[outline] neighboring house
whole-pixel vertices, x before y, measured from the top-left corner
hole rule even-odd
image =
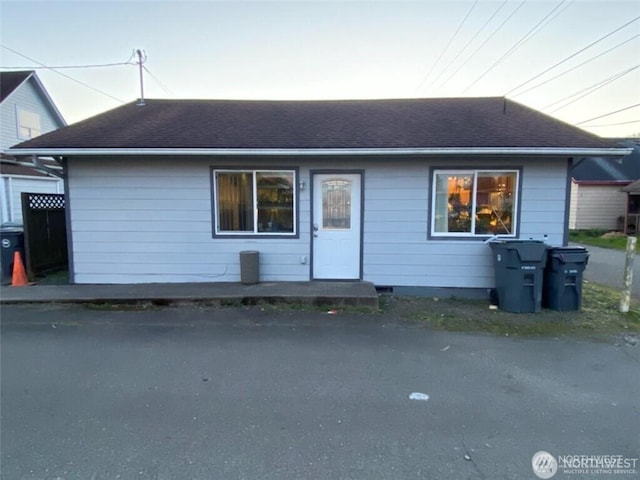
[[[640,141],[636,139],[616,139],[615,143],[620,147],[633,149],[632,153],[625,157],[613,160],[605,157],[588,157],[578,161],[571,171],[572,180],[571,187],[571,205],[569,219],[569,226],[570,230],[591,229],[599,229],[622,230],[627,204],[627,194],[621,189],[640,178]]]
[[[20,162],[5,153],[13,145],[65,126],[66,123],[34,71],[9,71],[0,73],[0,224],[8,222],[22,223],[22,213],[20,197],[22,192],[46,193],[63,193],[63,183],[61,179],[42,170],[35,170],[32,163]],[[44,161],[45,165],[56,170],[56,162]]]
[[[381,100],[315,101],[147,100],[144,107],[135,102],[13,147],[15,156],[52,156],[61,160],[65,167],[71,278],[75,283],[120,283],[238,281],[240,277],[239,251],[259,250],[261,281],[363,280],[404,293],[484,293],[495,284],[492,256],[485,241],[493,236],[518,239],[546,239],[554,246],[568,243],[569,173],[572,161],[586,156],[621,157],[631,151],[505,98],[442,98]]]

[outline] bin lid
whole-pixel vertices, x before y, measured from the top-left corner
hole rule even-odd
[[[549,252],[550,257],[565,263],[587,264],[589,256],[589,252],[586,248],[577,246],[570,246],[566,247],[552,247]]]
[[[549,246],[542,241],[538,240],[505,239],[488,242],[493,250],[512,250],[517,252],[520,261],[527,262],[544,262],[546,258],[546,253]]]

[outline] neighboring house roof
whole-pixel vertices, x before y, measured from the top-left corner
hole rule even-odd
[[[33,79],[41,93],[44,97],[53,114],[61,125],[66,126],[67,123],[48,93],[35,71],[4,71],[0,73],[0,103],[5,101],[17,88],[31,78]]]
[[[579,184],[628,184],[640,178],[640,139],[616,139],[615,142],[618,146],[625,148],[632,148],[633,150],[629,155],[617,160],[600,157],[588,157],[581,160],[573,169],[571,173],[572,179]]]
[[[16,176],[43,177],[50,177],[49,175],[40,171],[34,169],[27,166],[15,163],[6,163],[2,162],[0,165],[0,175]]]
[[[387,149],[401,153],[494,153],[511,149],[515,152],[568,154],[585,150],[584,154],[626,154],[629,150],[617,149],[615,144],[518,103],[501,97],[481,98],[384,99],[380,100],[289,101],[215,100],[146,100],[143,107],[134,102],[12,147],[12,153],[65,155],[80,154],[119,154],[220,153],[292,153],[299,154],[349,152],[363,153]]]
[[[628,193],[639,194],[640,194],[640,180],[636,180],[636,181],[622,188],[621,190]]]
[[[0,102],[5,100],[16,88],[29,78],[33,71],[8,71],[6,72],[0,72]]]

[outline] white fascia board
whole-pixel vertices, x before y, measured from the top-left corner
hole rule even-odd
[[[491,148],[362,148],[352,149],[346,148],[324,149],[190,149],[122,149],[92,148],[82,149],[72,148],[50,149],[10,149],[6,152],[17,157],[31,155],[52,157],[65,156],[186,156],[194,155],[207,156],[347,156],[414,155],[525,155],[548,156],[622,156],[630,154],[633,148]]]

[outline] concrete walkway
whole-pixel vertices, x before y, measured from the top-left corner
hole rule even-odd
[[[585,247],[589,252],[589,258],[587,267],[584,274],[584,278],[588,281],[618,289],[622,289],[626,253],[622,251],[597,247],[588,245],[579,245]],[[634,298],[640,299],[640,258],[635,258],[634,267],[632,294]],[[578,244],[571,244],[577,246]]]
[[[234,304],[238,303],[251,304],[263,301],[268,302],[363,306],[378,308],[378,296],[373,284],[369,282],[329,282],[314,281],[310,282],[263,282],[252,285],[226,282],[214,283],[105,285],[34,285],[23,287],[0,286],[0,304],[29,303],[126,303],[147,302],[163,305],[184,302],[192,302]]]

